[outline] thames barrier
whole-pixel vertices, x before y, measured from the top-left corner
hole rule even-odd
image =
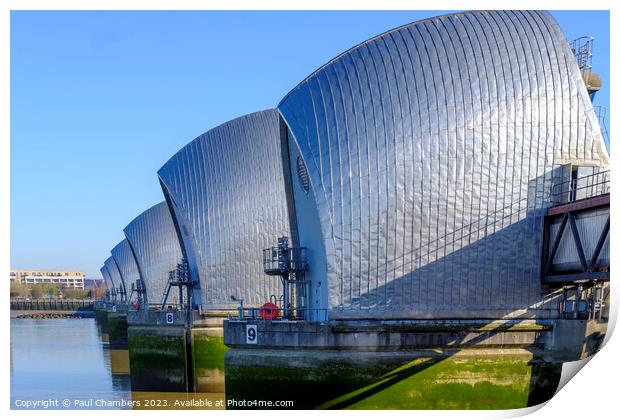
[[[237,401],[292,401],[291,405],[272,408],[423,408],[523,408],[548,401],[558,388],[563,364],[592,356],[603,344],[609,317],[610,259],[609,255],[610,189],[609,157],[592,99],[602,86],[591,65],[592,39],[569,42],[553,17],[546,11],[473,11],[435,17],[401,26],[356,45],[319,68],[298,84],[275,107],[239,117],[210,129],[185,145],[152,176],[161,187],[161,201],[118,228],[121,239],[101,261],[107,291],[105,299],[95,302],[95,318],[108,348],[125,352],[123,361],[116,360],[129,375],[132,391],[224,395],[228,409],[253,408]]]

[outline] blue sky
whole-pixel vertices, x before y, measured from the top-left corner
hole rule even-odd
[[[277,105],[280,99],[307,75],[338,54],[364,40],[402,24],[444,13],[434,11],[360,12],[24,12],[11,13],[11,268],[69,268],[85,270],[88,277],[100,277],[99,269],[111,250],[123,237],[121,229],[139,213],[163,199],[155,172],[181,147],[208,129],[233,118]],[[609,79],[609,12],[552,12],[570,40],[586,34],[595,37],[594,66],[607,86]],[[594,103],[609,107],[609,91],[604,87]]]

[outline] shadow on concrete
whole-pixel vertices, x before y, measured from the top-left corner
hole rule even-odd
[[[402,369],[403,370],[397,369],[393,373],[389,373],[383,377],[369,388],[362,391],[342,401],[329,405],[329,409],[343,409],[351,406],[383,391],[396,384],[415,375],[448,358],[450,356],[443,356],[434,357],[429,360],[413,366]]]
[[[553,396],[559,382],[562,363],[545,361],[536,356],[542,349],[543,343],[534,343],[531,349],[502,349],[485,346],[485,341],[497,334],[506,333],[514,323],[507,323],[468,338],[466,334],[443,349],[435,350],[413,349],[382,352],[340,351],[312,351],[274,350],[256,351],[241,363],[226,364],[226,400],[290,400],[295,402],[295,408],[302,409],[316,408],[327,409],[351,408],[364,400],[384,401],[386,408],[421,408],[449,409],[454,408],[519,408],[545,401]],[[423,387],[429,376],[399,388],[399,385],[441,363],[455,361],[430,374],[431,379],[436,375],[450,384],[429,385],[430,390]],[[439,402],[444,397],[449,406],[416,406],[417,402],[406,397],[406,393],[420,393],[418,402],[423,400],[427,391]],[[451,402],[451,395],[440,396],[454,387],[461,394]],[[509,395],[514,387],[510,381],[516,379],[520,386],[513,396]],[[228,352],[245,351],[234,349]],[[469,402],[463,395],[471,397]],[[228,407],[233,409],[250,407]],[[459,365],[465,370],[459,371]]]

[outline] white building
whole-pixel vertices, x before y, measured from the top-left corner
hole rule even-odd
[[[11,270],[10,275],[10,282],[30,285],[41,284],[55,284],[62,287],[84,290],[84,282],[85,274],[81,271],[55,270]]]

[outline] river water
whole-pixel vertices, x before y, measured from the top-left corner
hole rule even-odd
[[[11,318],[10,343],[11,407],[15,409],[25,408],[29,405],[39,404],[35,408],[110,408],[108,401],[126,401],[131,399],[130,383],[128,372],[116,374],[112,371],[112,352],[103,346],[101,335],[94,319],[27,319]],[[75,401],[82,401],[86,404],[92,403],[92,407],[75,407]]]
[[[128,350],[110,350],[95,319],[23,319],[13,317],[18,314],[12,312],[10,332],[10,353],[11,409],[90,409],[99,410],[124,409],[224,409],[224,393],[135,392],[131,388]]]
[[[27,319],[11,318],[10,363],[12,408],[59,409],[211,409],[235,408],[228,401],[269,401],[280,399],[294,403],[293,408],[431,409],[520,408],[542,402],[552,395],[559,380],[561,364],[538,363],[518,355],[491,358],[481,353],[477,358],[457,357],[407,360],[369,378],[369,372],[354,369],[346,376],[345,360],[341,360],[332,371],[324,366],[313,369],[300,366],[301,360],[281,360],[281,366],[266,368],[254,366],[220,366],[202,373],[203,393],[136,392],[131,390],[128,350],[110,350],[94,319]],[[210,367],[208,357],[200,363]],[[218,351],[218,358],[223,363],[223,352]],[[224,387],[223,369],[226,373]]]

